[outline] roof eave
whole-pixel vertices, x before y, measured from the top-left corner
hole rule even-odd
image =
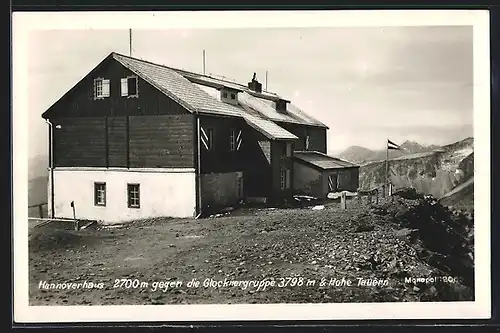
[[[308,166],[313,168],[317,170],[324,171],[344,170],[349,169],[359,168],[361,166],[348,166],[330,167],[324,168],[326,167],[321,167],[308,161],[302,159],[298,157],[294,156],[294,161]]]

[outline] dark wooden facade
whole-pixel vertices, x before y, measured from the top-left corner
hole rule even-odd
[[[305,150],[322,152],[323,153],[327,153],[327,129],[322,127],[305,125],[297,124],[283,123],[279,123],[279,125],[295,135],[300,138],[294,142],[294,146],[293,150],[297,151],[301,151]],[[305,144],[307,136],[309,136],[309,146],[306,150]]]
[[[330,192],[328,182],[328,177],[331,177],[334,181],[334,188],[331,192],[337,192],[344,191],[357,192],[359,185],[359,167],[352,167],[350,168],[346,168],[330,170],[324,170],[324,176],[325,178],[323,184],[325,192],[326,193]]]
[[[178,115],[139,116],[117,117],[93,117],[59,118],[52,120],[55,127],[53,137],[55,167],[98,167],[163,168],[194,167],[195,163],[193,127],[193,116],[189,114]]]
[[[121,79],[135,74],[116,61],[104,61],[64,96],[43,115],[53,123],[54,167],[130,167],[134,168],[179,167],[195,167],[195,141],[194,116],[177,103],[140,78],[138,78],[138,97],[121,97],[120,84]],[[102,99],[94,99],[94,78],[110,79],[110,96]]]
[[[218,173],[242,171],[244,175],[244,182],[245,194],[248,196],[267,196],[272,189],[273,171],[271,167],[272,159],[272,142],[254,129],[247,125],[245,121],[241,119],[206,116],[200,116],[200,125],[205,131],[212,130],[213,134],[213,144],[210,150],[206,149],[200,144],[201,170],[201,174],[210,173]],[[238,150],[230,151],[230,131],[233,130],[237,133],[241,130],[241,135],[242,143]]]
[[[141,78],[138,78],[138,97],[125,97],[121,96],[120,84],[121,79],[136,75],[118,62],[108,58],[102,62],[92,71],[79,82],[55,104],[44,113],[43,118],[92,117],[115,116],[151,115],[184,114],[188,111],[180,105],[159,91]],[[101,78],[110,79],[110,96],[102,99],[94,100],[94,79]]]

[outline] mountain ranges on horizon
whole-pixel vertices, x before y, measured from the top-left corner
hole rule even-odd
[[[372,151],[362,147],[349,149],[340,157],[352,161],[357,160],[360,167],[359,188],[366,191],[377,188],[385,183],[387,176],[392,184],[395,191],[406,188],[412,188],[421,193],[430,195],[442,201],[445,205],[459,206],[467,210],[473,210],[474,164],[474,140],[471,136],[462,140],[449,144],[441,146],[434,145],[426,146],[410,141],[405,142],[401,145],[405,150],[390,150],[388,173],[386,175],[386,151]]]
[[[385,149],[375,150],[370,149],[360,146],[350,146],[345,150],[335,155],[338,157],[360,165],[375,161],[385,160],[387,153]],[[400,145],[401,150],[389,150],[389,158],[391,159],[407,155],[441,150],[443,146],[435,145],[424,145],[414,141],[407,140]],[[471,138],[467,138],[466,140]]]

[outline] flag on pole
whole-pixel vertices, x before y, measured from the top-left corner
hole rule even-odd
[[[387,143],[387,149],[399,150],[403,149],[401,147],[390,140],[388,138]]]

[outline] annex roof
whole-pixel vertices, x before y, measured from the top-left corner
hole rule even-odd
[[[320,152],[312,151],[298,151],[294,153],[294,158],[302,162],[313,166],[317,168],[325,170],[336,169],[342,169],[347,168],[360,167],[353,163],[337,158],[329,156]]]

